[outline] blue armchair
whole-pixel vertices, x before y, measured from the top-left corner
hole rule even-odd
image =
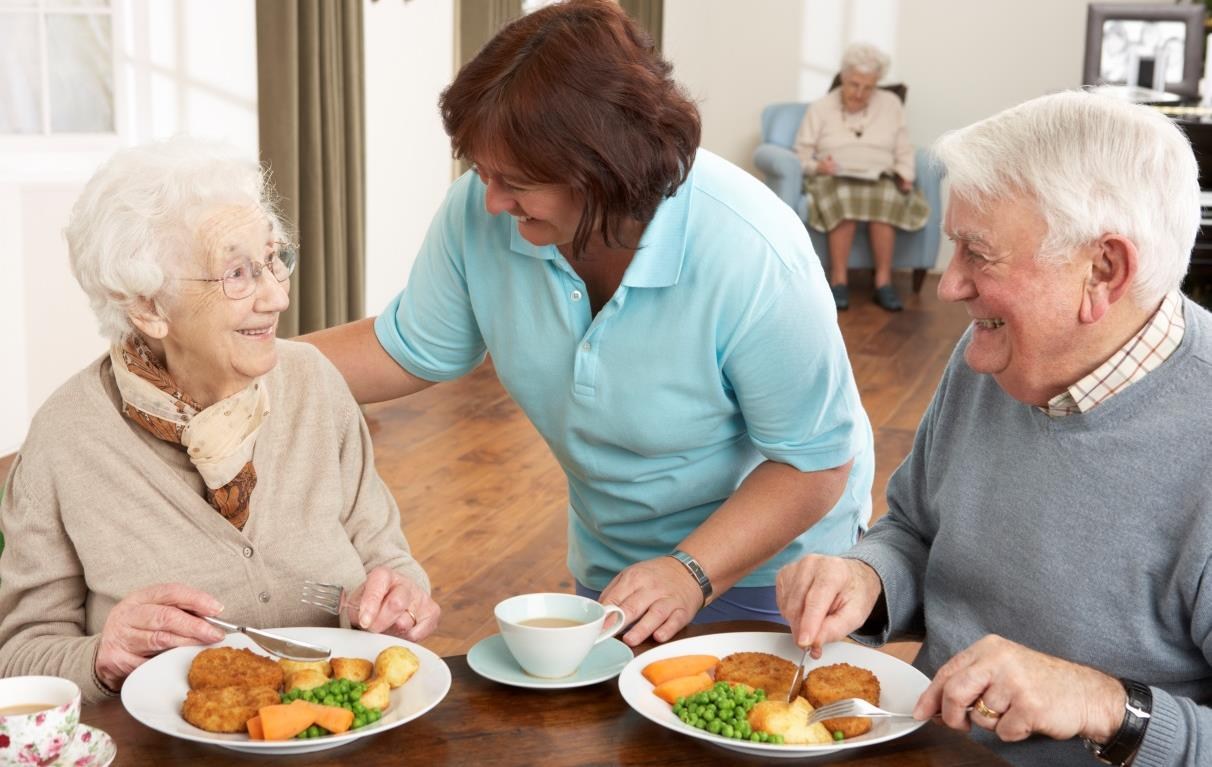
[[[803,175],[801,163],[794,151],[795,138],[808,104],[801,102],[769,104],[762,112],[761,121],[762,144],[755,150],[754,163],[763,174],[765,183],[806,222],[808,217],[808,199],[803,190]],[[913,270],[913,291],[919,293],[927,270],[935,266],[940,246],[940,225],[942,208],[940,199],[941,169],[931,161],[929,151],[920,147],[916,153],[916,186],[922,190],[931,209],[931,214],[924,228],[916,232],[897,232],[892,268]],[[849,261],[850,268],[871,268],[873,263],[870,245],[865,225],[857,230]],[[809,228],[814,248],[828,272],[828,244],[826,235]]]

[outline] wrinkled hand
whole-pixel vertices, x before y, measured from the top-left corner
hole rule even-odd
[[[780,569],[776,581],[776,599],[780,610],[789,623],[797,643],[801,647],[812,647],[812,657],[820,659],[822,644],[842,639],[860,627],[868,618],[882,591],[882,581],[871,567],[858,560],[829,556],[809,555]]]
[[[703,605],[703,595],[696,581],[679,561],[667,556],[639,562],[624,569],[603,589],[599,600],[604,604],[616,604],[622,608],[627,620],[635,623],[620,639],[630,646],[636,646],[650,637],[659,642],[666,641],[688,624]]]
[[[213,643],[221,640],[226,633],[185,610],[208,616],[218,615],[224,608],[215,598],[204,592],[181,584],[159,584],[133,592],[115,605],[109,613],[102,630],[100,644],[95,663],[96,675],[112,690],[118,690],[127,676],[149,658],[169,649],[181,646]]]
[[[899,190],[903,194],[908,194],[913,188],[913,182],[907,180],[899,175],[896,175],[896,184]]]
[[[370,571],[365,582],[350,595],[347,610],[351,623],[373,633],[383,633],[418,642],[430,635],[437,627],[441,611],[439,606],[417,582],[385,566],[379,566]]]
[[[968,731],[971,724],[994,731],[1002,741],[1021,741],[1036,732],[1059,740],[1080,736],[1104,743],[1114,735],[1122,720],[1126,695],[1121,684],[1115,679],[1096,670],[1035,651],[996,635],[987,635],[953,657],[939,669],[930,685],[918,700],[913,712],[915,719],[925,719],[941,711],[943,722],[954,729]],[[988,709],[1002,714],[993,718],[982,715],[976,710],[967,711],[979,698]]]
[[[827,157],[817,163],[817,173],[821,175],[835,175],[839,169],[837,162],[830,156]]]

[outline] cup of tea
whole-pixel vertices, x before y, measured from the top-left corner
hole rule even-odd
[[[586,597],[563,593],[536,593],[511,597],[497,604],[494,611],[501,635],[511,653],[526,673],[539,678],[557,679],[574,674],[595,645],[615,635],[623,628],[625,615],[618,605],[607,606]],[[606,619],[614,615],[614,621],[603,630]]]
[[[56,760],[72,744],[79,721],[81,694],[77,685],[66,679],[49,676],[23,676],[0,679],[0,764],[47,764]]]

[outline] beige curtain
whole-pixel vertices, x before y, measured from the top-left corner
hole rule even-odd
[[[658,52],[662,51],[663,21],[663,8],[664,0],[619,0],[620,6],[648,32],[653,39],[655,47]]]
[[[300,261],[291,285],[291,308],[280,318],[279,336],[290,337],[364,317],[365,252],[365,191],[362,0],[257,0],[256,8],[260,157],[270,168],[284,215],[298,227]]]
[[[522,15],[522,0],[455,0],[455,54],[456,68],[460,68],[469,62],[482,47],[506,24]]]

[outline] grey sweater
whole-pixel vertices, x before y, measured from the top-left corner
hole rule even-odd
[[[1037,650],[1152,686],[1154,714],[1133,766],[1212,764],[1212,576],[1212,479],[1212,314],[1186,300],[1186,331],[1181,345],[1160,368],[1087,413],[1055,419],[1008,396],[990,376],[973,373],[962,358],[970,336],[961,339],[919,428],[910,454],[888,483],[889,512],[849,554],[874,566],[882,579],[890,623],[881,636],[854,637],[874,645],[905,634],[925,639],[915,665],[930,676],[953,655],[990,632]],[[1096,765],[1077,739],[1061,742],[1039,737],[1008,745],[983,729],[973,734],[1009,761],[1024,765]]]

